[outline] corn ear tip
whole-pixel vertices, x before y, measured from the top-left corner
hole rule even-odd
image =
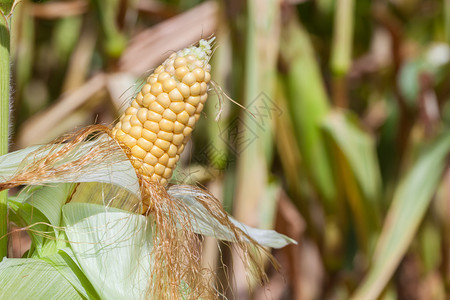
[[[186,56],[190,54],[194,55],[198,58],[202,60],[207,60],[211,55],[213,51],[213,44],[216,38],[217,37],[213,37],[208,40],[202,39],[198,42],[198,46],[194,46],[186,48],[180,51],[179,50],[179,55],[182,56]]]

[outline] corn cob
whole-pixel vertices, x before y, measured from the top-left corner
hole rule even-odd
[[[148,77],[146,83],[112,130],[112,136],[122,144],[130,149],[131,161],[138,172],[152,181],[158,181],[165,186],[168,182],[183,150],[188,141],[207,99],[207,90],[210,79],[210,71],[211,67],[208,63],[212,52],[211,45],[213,38],[208,41],[201,40],[198,47],[193,46],[174,53]]]

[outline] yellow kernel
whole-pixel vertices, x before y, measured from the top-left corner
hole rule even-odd
[[[205,75],[204,82],[209,83],[211,79],[211,76],[209,72],[205,72]]]
[[[160,102],[155,101],[150,104],[149,109],[150,110],[156,113],[161,114],[162,114],[162,112],[166,109],[160,104],[158,103]],[[160,97],[162,95],[161,93]]]
[[[147,153],[144,159],[144,161],[145,163],[151,165],[149,166],[154,166],[158,162],[158,158],[151,153]]]
[[[186,125],[187,126],[192,127],[190,128],[194,128],[195,124],[196,124],[196,120],[195,116],[191,116],[189,119],[189,120]]]
[[[174,62],[174,67],[177,68],[181,67],[182,66],[186,65],[187,61],[186,58],[182,57],[177,57]]]
[[[168,65],[170,66],[166,66],[165,70],[167,70],[165,71],[171,75],[171,76],[175,74],[175,69],[173,65]]]
[[[149,130],[145,128],[142,131],[142,137],[148,141],[153,143],[157,139],[157,135],[156,133]]]
[[[162,84],[158,82],[155,82],[157,83],[152,84],[151,89],[151,93],[155,96],[157,96],[163,92]]]
[[[164,63],[164,65],[165,67],[170,66],[172,65],[173,67],[173,63],[175,59],[176,53],[171,53],[173,54],[169,56],[169,60],[168,58]]]
[[[166,186],[168,183],[167,179],[163,178],[160,180],[160,183],[162,186]]]
[[[196,122],[198,121],[200,117],[200,113],[197,113],[194,115]]]
[[[144,150],[148,152],[150,151],[153,146],[153,143],[142,137],[137,140],[137,145],[143,149]]]
[[[170,169],[174,168],[175,164],[177,163],[177,159],[175,157],[171,157],[171,159],[170,157],[167,164],[167,168],[171,168]]]
[[[201,100],[200,96],[191,96],[185,101],[188,103],[194,106],[197,106]]]
[[[148,109],[144,108],[142,108],[138,110],[137,115],[138,120],[142,123],[144,123],[147,119],[147,117]]]
[[[121,129],[126,133],[128,133],[131,129],[132,127],[130,123],[128,122],[122,122]]]
[[[134,126],[130,129],[129,134],[130,135],[136,139],[137,139],[141,137],[142,127],[140,126]]]
[[[143,164],[141,160],[137,159],[132,159],[131,162],[134,167],[134,168],[138,169],[141,168],[141,167]]]
[[[146,151],[137,145],[134,145],[131,150],[131,154],[135,157],[142,159],[144,159],[147,153],[147,151]]]
[[[177,116],[172,110],[168,109],[167,109],[163,112],[162,116],[167,119],[173,122],[176,121]]]
[[[198,105],[195,113],[198,114],[202,112],[204,105],[202,103],[198,103],[200,104]]]
[[[180,91],[176,88],[173,88],[169,93],[169,97],[172,102],[181,102],[185,99],[184,98]]]
[[[177,153],[177,148],[179,148],[175,145],[173,144],[172,143],[167,151],[167,155],[168,153],[169,157],[174,157]]]
[[[136,108],[131,106],[127,108],[125,112],[125,114],[131,115],[136,114],[136,112],[139,110]]]
[[[132,115],[125,115],[122,121],[123,122],[130,122],[131,116]]]
[[[136,97],[137,102],[140,103],[141,102],[143,98],[143,95],[140,91]]]
[[[208,89],[206,82],[201,82],[200,85],[200,94],[202,95],[206,93],[207,93],[207,87]]]
[[[171,121],[164,118],[159,122],[160,130],[162,130],[168,132],[172,132],[174,128],[174,123]]]
[[[133,126],[142,126],[142,124],[139,120],[136,115],[132,115],[130,119],[130,124]]]
[[[144,127],[154,133],[158,133],[160,129],[159,123],[154,121],[147,121],[144,123]]]
[[[208,97],[208,95],[206,94],[204,94],[200,96],[200,102],[204,104],[206,101]]]
[[[196,109],[196,107],[188,103],[186,103],[185,110],[189,115],[193,115],[195,113]]]
[[[212,65],[208,64],[204,67],[205,72],[206,72],[210,73],[211,71],[211,66]]]
[[[179,146],[183,143],[184,137],[183,133],[178,133],[180,134],[174,134],[173,137],[172,143],[178,146]],[[177,152],[178,154],[178,151]]]
[[[164,155],[160,157],[158,162],[163,165],[166,166],[167,166],[168,160],[169,160],[169,156],[166,152]]]
[[[145,95],[142,100],[142,105],[146,107],[149,107],[150,104],[156,100],[156,98],[153,94],[149,93]]]
[[[161,65],[157,67],[154,72],[155,73],[157,74],[162,72],[164,69],[165,68]]]
[[[131,103],[131,106],[137,109],[140,109],[141,107],[140,105],[136,100],[135,98]]]
[[[147,83],[151,85],[156,82],[157,82],[157,77],[155,73],[153,74],[151,74],[147,79]]]
[[[177,114],[183,111],[184,111],[185,107],[185,103],[183,102],[173,102],[169,107],[169,109],[173,111],[173,112]]]
[[[172,173],[172,169],[170,168],[166,168],[162,176],[167,179],[169,179],[171,177]]]
[[[142,87],[141,92],[143,95],[144,95],[150,92],[152,86],[150,84],[146,84]]]
[[[181,154],[183,152],[185,145],[184,144],[182,145],[178,148],[178,154]]]
[[[154,112],[149,110],[147,114],[147,120],[153,121],[155,122],[159,122],[162,118],[161,114]]]
[[[177,67],[175,71],[175,77],[179,80],[181,81],[185,75],[189,73],[189,69],[185,66],[180,66],[182,67]]]
[[[177,88],[180,93],[181,93],[184,98],[186,98],[190,96],[190,87],[184,83],[180,82],[182,83],[178,83]]]
[[[199,68],[203,68],[203,66],[204,64],[202,60],[198,60],[192,65],[195,66]]]
[[[196,62],[197,59],[196,58],[194,55],[188,55],[185,57],[188,64],[192,64]]]
[[[175,121],[174,124],[174,133],[182,133],[184,129],[185,125],[182,123],[178,121]]]
[[[154,168],[154,170],[156,174],[161,176],[161,174],[162,176],[166,167],[163,165],[159,163],[157,163]]]
[[[162,94],[158,95],[157,99],[156,99],[159,104],[165,108],[168,108],[171,102],[171,101],[168,94],[166,93],[160,93]]]
[[[171,132],[169,132],[162,130],[160,131],[159,131],[157,135],[158,137],[158,139],[164,140],[170,142],[171,142],[173,138],[173,133]]]
[[[143,172],[146,174],[152,174],[154,173],[154,169],[153,165],[147,163],[143,163],[142,168]],[[147,156],[146,157],[147,159]],[[155,159],[156,161],[156,158]],[[145,162],[145,159],[144,160]],[[156,165],[156,162],[155,163]]]
[[[171,143],[168,141],[160,139],[157,139],[154,144],[156,146],[165,151],[167,151],[169,148]]]
[[[154,155],[154,156],[158,158],[162,156],[165,152],[165,151],[158,147],[159,146],[154,145],[150,151],[150,153]],[[159,140],[155,141],[156,144],[157,141]]]
[[[189,114],[185,111],[183,111],[177,115],[177,121],[178,121],[183,124],[186,125],[189,119]]]
[[[190,127],[185,127],[185,129],[183,131],[184,136],[187,137],[190,135],[193,129]]]
[[[113,137],[114,136],[120,140],[124,139],[123,138],[126,134],[125,132],[120,129],[117,129],[114,135],[113,133]]]
[[[123,143],[128,147],[131,148],[136,145],[136,139],[129,135],[125,135],[123,139]]]
[[[166,80],[170,78],[170,74],[169,74],[166,72],[161,72],[158,76],[158,81],[162,83]]]
[[[192,72],[196,78],[197,81],[200,82],[204,80],[205,76],[205,71],[201,68],[197,68],[192,71]]]
[[[182,82],[189,86],[192,86],[195,82],[196,84],[196,79],[194,74],[190,72],[191,73],[188,73],[183,77]]]
[[[151,175],[151,179],[152,181],[159,182],[161,180],[161,176],[155,173]]]
[[[195,95],[200,95],[201,91],[201,87],[200,83],[197,82],[193,84],[190,88],[191,95],[197,96]]]
[[[168,93],[169,92],[173,90],[176,86],[176,81],[174,79],[170,78],[166,79],[163,83],[163,90]]]

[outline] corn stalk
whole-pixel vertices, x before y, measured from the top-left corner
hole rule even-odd
[[[10,69],[9,70],[10,62],[9,52],[10,46],[10,33],[8,23],[7,15],[10,9],[11,3],[6,2],[1,2],[0,31],[0,155],[6,154],[8,151],[8,139],[9,117],[9,91]],[[0,194],[0,260],[7,255],[7,236],[6,238],[7,230],[7,192],[3,190]]]

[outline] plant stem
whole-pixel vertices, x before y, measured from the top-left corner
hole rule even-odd
[[[346,79],[351,63],[351,56],[353,40],[353,26],[354,4],[354,0],[338,0],[336,3],[336,11],[334,27],[333,46],[331,56],[331,68],[334,76],[333,89],[333,100],[336,106],[347,107],[347,94]]]
[[[7,20],[4,15],[0,15],[0,155],[5,155],[8,151],[8,139],[9,117],[9,91],[10,69],[10,33]],[[7,247],[8,243],[7,238],[7,191],[2,191],[0,194],[0,261],[7,255]]]

